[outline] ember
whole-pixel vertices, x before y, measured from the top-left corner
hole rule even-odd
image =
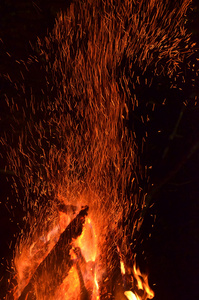
[[[15,107],[21,114],[25,124],[21,129],[17,147],[10,147],[8,157],[9,165],[19,178],[26,194],[24,206],[27,211],[27,220],[30,230],[20,238],[15,250],[15,269],[17,284],[12,294],[13,299],[30,299],[43,300],[51,299],[80,300],[117,299],[143,300],[152,299],[155,295],[149,286],[147,275],[142,274],[136,264],[135,248],[142,223],[145,210],[150,205],[146,201],[146,195],[150,185],[148,179],[148,166],[143,166],[140,159],[140,151],[134,130],[131,126],[132,113],[139,104],[135,90],[140,83],[139,74],[145,74],[148,69],[153,69],[155,74],[167,73],[170,77],[179,65],[185,50],[180,48],[180,42],[188,43],[182,19],[190,1],[184,0],[177,16],[176,9],[168,9],[168,1],[111,1],[89,1],[74,1],[66,13],[62,12],[58,15],[54,29],[44,41],[38,40],[38,45],[45,75],[46,85],[42,100],[31,94],[31,99],[25,100],[28,117],[23,107]],[[145,83],[150,87],[152,80],[146,74]],[[142,139],[142,148],[148,133]]]

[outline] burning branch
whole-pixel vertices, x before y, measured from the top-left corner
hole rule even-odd
[[[70,251],[72,248],[72,240],[77,239],[77,237],[81,235],[86,216],[88,212],[88,207],[84,207],[79,213],[71,222],[60,236],[60,237],[57,243],[39,266],[32,277],[30,281],[21,294],[17,300],[23,300],[30,296],[33,297],[30,299],[36,299],[36,295],[42,293],[44,296],[53,294],[56,288],[61,284],[63,280],[67,275],[69,271],[73,264],[73,261],[70,257]],[[35,291],[35,285],[36,287],[36,294]]]

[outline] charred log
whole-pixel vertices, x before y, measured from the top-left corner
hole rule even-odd
[[[83,227],[88,210],[88,206],[85,206],[79,213],[71,222],[60,236],[60,237],[57,243],[43,261],[38,267],[28,284],[24,289],[20,296],[19,296],[18,300],[31,300],[36,299],[37,295],[41,297],[48,297],[48,295],[53,295],[57,287],[61,284],[63,280],[67,275],[69,271],[73,264],[73,261],[70,257],[70,251],[72,247],[71,241],[76,238],[82,234]]]

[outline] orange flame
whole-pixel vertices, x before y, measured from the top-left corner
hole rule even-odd
[[[92,261],[94,262],[96,259],[97,254],[96,235],[93,228],[91,221],[89,218],[86,218],[83,231],[81,235],[74,241],[74,245],[75,247],[79,247],[81,250],[82,254],[87,262]]]
[[[145,274],[141,274],[140,270],[138,267],[137,269],[135,263],[133,269],[135,278],[137,281],[139,291],[140,290],[141,290],[145,291],[147,295],[146,296],[147,298],[145,299],[152,299],[154,297],[154,293],[152,289],[149,286],[148,280],[148,276]],[[137,299],[141,300],[140,298]]]
[[[89,295],[89,299],[94,300],[99,300],[99,287],[97,277],[96,266],[97,250],[96,235],[90,218],[86,218],[82,234],[75,240],[73,242],[73,248],[70,253],[71,257],[74,262],[74,265],[71,269],[68,275],[65,279],[61,286],[59,287],[56,295],[56,299],[73,300],[79,299],[77,295],[84,294]]]
[[[132,281],[136,282],[137,289],[137,293],[136,291],[133,292],[129,290],[130,291],[125,291],[124,294],[128,300],[144,300],[151,299],[154,297],[154,293],[152,289],[149,287],[148,280],[148,276],[144,274],[141,274],[140,269],[138,268],[136,268],[136,264],[134,264],[133,268],[133,272]],[[139,291],[142,291],[142,296],[138,295],[140,294]]]
[[[135,294],[131,291],[125,291],[124,294],[127,298],[127,299],[132,300],[138,300],[141,298],[137,298]]]

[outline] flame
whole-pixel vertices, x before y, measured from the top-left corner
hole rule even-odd
[[[81,295],[85,293],[86,297],[92,300],[96,300],[100,299],[99,279],[102,271],[99,266],[98,257],[98,253],[104,249],[98,249],[98,235],[96,234],[95,225],[91,217],[86,217],[82,233],[77,239],[73,240],[72,245],[73,246],[70,252],[70,256],[73,262],[73,265],[67,276],[63,281],[61,285],[57,287],[54,297],[51,299],[66,300],[82,300]],[[136,263],[134,263],[132,270],[127,266],[125,264],[125,260],[119,247],[117,246],[120,262],[120,268],[122,276],[124,290],[123,295],[130,300],[141,300],[152,299],[154,295],[153,291],[150,288],[148,282],[148,276],[144,274],[141,274],[140,269],[136,267]],[[34,259],[37,253],[43,253],[43,257],[40,257],[40,261],[45,258],[48,252],[42,252],[42,247],[48,243],[55,244],[58,239],[60,234],[65,228],[71,220],[71,217],[66,214],[60,213],[59,222],[48,232],[44,236],[40,236],[36,242],[32,243],[29,250],[29,254]],[[132,282],[136,282],[136,291],[126,290],[127,285],[129,287]],[[21,291],[27,282],[28,281],[22,282]],[[139,294],[140,289],[143,292],[141,297]],[[119,293],[116,299],[118,299]]]
[[[93,291],[92,300],[99,300],[100,299],[99,290],[99,285],[97,279],[97,275],[95,271],[94,278],[94,287]]]
[[[120,262],[121,273],[124,275],[125,274],[125,270],[124,263],[125,262],[121,261]]]
[[[55,297],[56,300],[79,300],[77,296],[79,293],[80,295],[80,286],[78,274],[76,269],[74,265],[69,272],[68,276],[65,278],[63,282],[59,287],[56,292]]]
[[[141,298],[137,298],[135,294],[131,291],[125,291],[124,294],[127,298],[127,299],[132,300],[138,300]]]
[[[148,276],[144,274],[141,274],[140,269],[136,267],[136,262],[134,262],[133,266],[133,268],[128,267],[128,265],[126,266],[120,249],[117,245],[117,250],[119,255],[120,261],[120,269],[121,271],[124,291],[124,295],[130,300],[142,300],[151,299],[154,297],[154,293],[150,288],[148,282]],[[126,286],[130,286],[129,281],[129,275],[131,279],[131,283],[134,283],[134,287],[130,287],[135,289],[137,290],[133,292],[130,290],[126,290]],[[142,296],[139,295],[139,291],[141,291]],[[134,260],[135,261],[136,256],[135,255]]]
[[[148,280],[148,276],[145,274],[141,274],[141,273],[139,268],[136,268],[136,264],[135,263],[133,267],[134,275],[134,276],[137,281],[139,291],[140,290],[142,290],[146,292],[147,296],[146,300],[147,299],[152,299],[154,297],[154,293],[152,289],[149,286]]]
[[[120,259],[120,267],[122,275],[125,275],[126,272],[124,262],[122,258],[122,255],[120,250],[118,246],[117,245],[117,249]]]
[[[74,265],[71,269],[68,275],[65,279],[58,291],[56,295],[56,299],[65,300],[75,300],[79,299],[77,294],[88,294],[91,300],[99,300],[99,287],[97,277],[97,268],[96,264],[97,254],[97,250],[96,235],[90,218],[86,218],[82,234],[75,240],[73,242],[73,247],[70,252],[71,257],[74,262]]]
[[[96,235],[90,219],[88,218],[86,218],[83,231],[81,235],[74,241],[74,245],[75,247],[79,247],[81,250],[82,254],[87,262],[92,261],[94,262],[96,258],[97,254],[97,248],[96,239]]]
[[[124,292],[124,295],[130,300],[144,300],[151,299],[154,297],[154,293],[152,289],[149,287],[148,280],[148,276],[145,274],[141,274],[140,269],[138,268],[136,268],[136,263],[134,263],[132,273],[133,273],[131,277],[132,278],[132,282],[135,282],[136,284],[136,291],[132,292],[131,290],[127,291]],[[141,293],[141,297],[140,295]]]

